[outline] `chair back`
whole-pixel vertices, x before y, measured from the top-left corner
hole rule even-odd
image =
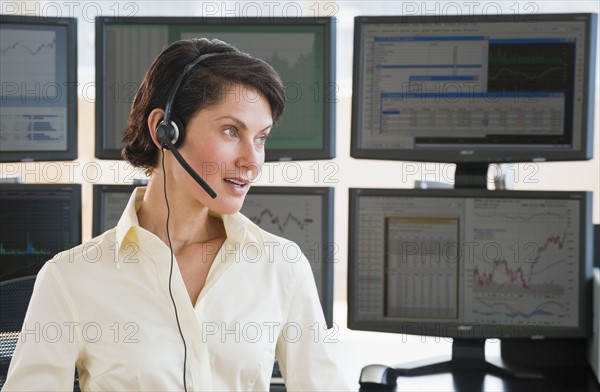
[[[4,385],[8,371],[9,364],[16,346],[31,296],[36,277],[35,275],[31,275],[0,282],[0,389]]]

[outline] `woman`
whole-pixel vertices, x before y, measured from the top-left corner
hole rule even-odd
[[[268,390],[274,360],[277,356],[288,390],[348,390],[331,356],[323,335],[324,321],[310,266],[297,245],[262,230],[238,212],[249,188],[264,161],[265,141],[284,109],[284,92],[277,74],[269,65],[216,40],[197,39],[177,42],[166,48],[152,64],[135,98],[124,138],[123,157],[136,167],[144,168],[151,177],[147,188],[136,189],[116,228],[47,262],[39,274],[18,346],[13,357],[4,390],[71,390],[76,366],[82,390]],[[218,196],[214,199],[182,166],[173,154],[178,152]],[[170,142],[179,147],[170,151]]]

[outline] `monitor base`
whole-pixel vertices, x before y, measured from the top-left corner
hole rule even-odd
[[[543,377],[540,373],[520,368],[512,367],[505,363],[499,364],[494,364],[485,360],[485,339],[459,339],[457,338],[453,340],[452,349],[452,358],[447,361],[438,362],[410,368],[395,368],[400,376],[416,376],[458,371],[478,371],[493,375],[500,377],[526,379],[542,379]]]

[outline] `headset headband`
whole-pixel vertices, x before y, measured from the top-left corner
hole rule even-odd
[[[179,76],[174,85],[169,95],[167,102],[165,106],[165,112],[163,120],[166,124],[169,124],[171,120],[171,116],[172,108],[178,90],[184,78],[191,70],[194,67],[199,63],[204,60],[221,54],[222,53],[208,53],[200,56],[186,66],[183,71]]]

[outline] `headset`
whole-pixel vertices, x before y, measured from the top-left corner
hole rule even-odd
[[[167,148],[175,157],[180,164],[190,175],[213,199],[217,197],[216,193],[187,162],[179,153],[178,148],[182,143],[185,137],[185,128],[182,122],[171,112],[177,92],[185,76],[199,63],[204,60],[220,54],[221,53],[211,53],[202,55],[197,58],[186,66],[176,81],[170,93],[166,104],[164,117],[160,121],[156,129],[156,137],[161,143],[165,202],[167,207],[166,230],[170,251],[170,260],[169,291],[174,310],[178,328],[184,347],[183,380],[184,391],[187,391],[186,375],[187,353],[187,348],[185,339],[180,324],[176,305],[172,291],[172,277],[174,261],[173,251],[169,229],[170,208],[167,195],[166,184],[166,177],[164,161],[164,149]]]
[[[159,123],[156,129],[156,137],[161,143],[162,149],[167,148],[175,157],[180,164],[201,187],[215,200],[217,194],[187,162],[181,155],[178,150],[185,138],[185,128],[181,120],[172,114],[172,108],[179,88],[185,76],[199,63],[209,58],[220,55],[222,53],[208,53],[200,56],[186,66],[176,81],[168,97],[165,107],[165,112],[164,116]]]

